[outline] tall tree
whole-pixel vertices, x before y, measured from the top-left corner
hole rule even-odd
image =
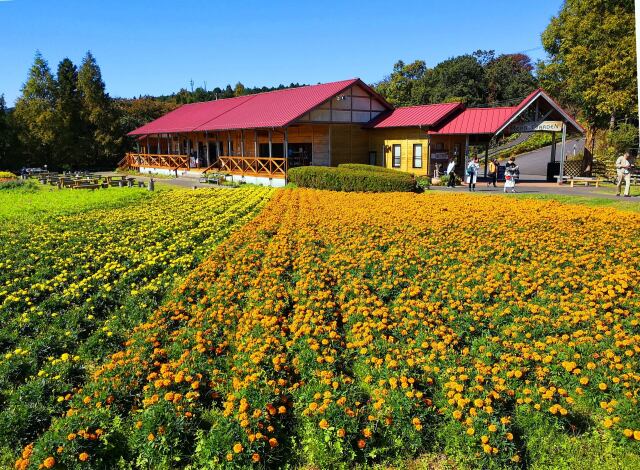
[[[485,66],[488,96],[487,97],[488,104],[506,104],[505,102],[519,101],[535,89],[537,85],[536,79],[533,74],[533,67],[530,57],[524,54],[504,54],[487,62]]]
[[[15,159],[16,143],[14,139],[14,134],[10,119],[10,116],[6,106],[4,95],[0,94],[0,169],[11,169],[16,168],[18,164]]]
[[[461,101],[469,105],[485,104],[487,96],[487,87],[485,71],[478,59],[474,55],[467,54],[448,59],[440,63],[426,74],[425,78],[429,95],[429,102],[434,103],[449,101]]]
[[[375,88],[382,95],[391,103],[397,106],[404,106],[415,105],[424,103],[428,99],[424,85],[424,78],[427,71],[426,63],[421,60],[417,60],[407,65],[401,60],[394,64],[393,72],[382,81],[377,84]]]
[[[82,118],[82,103],[78,89],[78,76],[77,69],[70,59],[66,58],[59,63],[57,73],[55,88],[55,144],[54,153],[57,165],[74,168],[84,166],[84,159],[90,146],[86,136]]]
[[[82,116],[92,141],[90,153],[85,159],[86,165],[105,166],[114,163],[121,149],[122,141],[121,131],[118,127],[118,118],[109,96],[106,92],[100,69],[94,57],[91,52],[87,52],[78,71],[78,90],[80,94],[82,105]]]
[[[27,80],[23,86],[21,94],[16,103],[14,114],[20,144],[24,153],[24,164],[52,164],[52,150],[55,137],[54,102],[54,80],[47,62],[40,53],[36,52],[33,65],[30,69]]]
[[[237,82],[234,89],[234,96],[241,96],[246,94],[246,89],[244,85],[240,82]]]
[[[616,120],[637,113],[637,91],[634,2],[630,0],[565,0],[559,14],[554,17],[542,35],[543,45],[550,58],[538,66],[538,75],[542,86],[565,103],[576,107],[587,126],[587,136],[585,148],[585,165],[590,167],[595,144],[595,135],[598,128],[613,127]]]

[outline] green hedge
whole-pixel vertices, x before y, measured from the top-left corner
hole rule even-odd
[[[389,172],[389,170],[377,171],[369,169],[355,169],[343,166],[337,167],[317,167],[310,166],[290,169],[288,173],[289,181],[300,187],[351,192],[413,192],[417,190],[416,180],[411,174],[397,171]]]
[[[355,170],[372,172],[376,173],[393,174],[408,174],[399,170],[379,166],[364,164],[351,163],[349,164],[339,164],[337,168]]]

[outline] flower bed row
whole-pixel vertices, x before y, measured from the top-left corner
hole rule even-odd
[[[531,423],[571,435],[589,435],[588,429],[608,437],[615,447],[637,457],[640,438],[640,414],[637,404],[640,387],[640,271],[638,267],[640,217],[614,211],[528,200],[510,201],[508,218],[493,209],[505,199],[487,197],[483,207],[476,207],[478,199],[468,195],[350,194],[308,190],[279,191],[262,214],[236,233],[193,272],[177,291],[175,299],[160,308],[128,337],[123,350],[112,355],[82,388],[65,397],[69,410],[40,438],[23,449],[17,468],[115,468],[119,462],[146,468],[185,467],[197,468],[304,465],[326,468],[406,457],[431,449],[449,452],[476,468],[517,467],[533,458]]]
[[[0,446],[12,448],[33,440],[47,427],[52,418],[67,410],[66,402],[82,385],[92,367],[119,348],[131,329],[156,309],[176,279],[188,272],[223,239],[237,227],[255,215],[272,193],[268,189],[244,188],[237,191],[164,191],[152,197],[121,208],[88,211],[66,216],[56,216],[40,223],[7,222],[0,230],[0,406]]]

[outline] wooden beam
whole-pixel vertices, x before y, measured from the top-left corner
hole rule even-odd
[[[259,153],[258,135],[258,131],[256,128],[254,131],[254,157],[258,159]]]

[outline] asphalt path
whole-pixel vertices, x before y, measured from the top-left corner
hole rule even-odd
[[[516,157],[516,162],[520,168],[520,178],[526,180],[545,180],[547,171],[547,163],[551,161],[551,145],[533,151],[521,154]],[[567,140],[566,149],[566,156],[568,158],[575,153],[581,153],[584,148],[584,137]],[[556,161],[560,161],[561,144],[557,143],[557,150]]]

